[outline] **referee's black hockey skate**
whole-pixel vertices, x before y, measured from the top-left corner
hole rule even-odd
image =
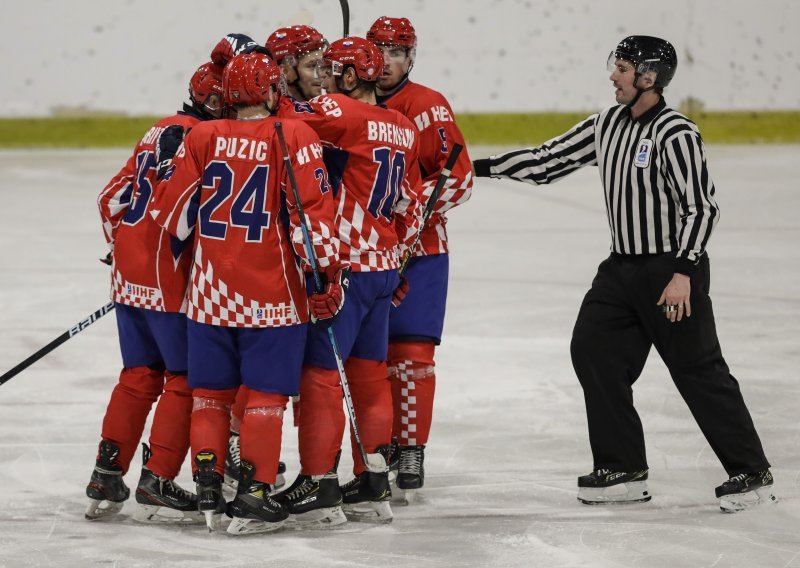
[[[393,518],[390,502],[392,495],[388,477],[388,467],[386,459],[390,451],[389,445],[378,448],[378,453],[367,454],[367,469],[342,487],[343,501],[342,509],[349,520],[386,523],[391,522]]]
[[[217,456],[212,452],[204,451],[199,453],[194,457],[197,470],[194,475],[194,479],[197,489],[197,500],[198,510],[204,515],[206,523],[210,531],[219,529],[222,514],[226,511],[227,505],[222,493],[223,476],[215,471]]]
[[[130,489],[124,484],[122,467],[118,463],[119,447],[114,443],[104,440],[99,443],[96,464],[86,489],[86,495],[91,500],[85,512],[85,519],[93,520],[113,516],[120,512],[123,506],[123,502],[130,496]]]
[[[578,478],[578,499],[581,503],[589,505],[608,504],[624,504],[646,502],[651,499],[647,486],[648,470],[644,470],[632,472],[618,472],[611,469],[599,469],[589,474]]]
[[[270,495],[271,485],[254,479],[255,469],[253,465],[243,460],[240,463],[240,477],[238,485],[236,498],[228,506],[227,514],[233,518],[227,529],[228,533],[234,535],[243,535],[270,532],[281,528],[289,515],[284,505],[273,499]]]
[[[228,450],[226,457],[224,476],[224,482],[225,486],[235,491],[237,487],[240,474],[240,464],[241,460],[240,447],[240,437],[239,433],[231,431],[230,433]],[[273,487],[273,492],[280,490],[285,484],[285,478],[286,466],[284,462],[279,461],[276,479],[276,481]]]
[[[725,512],[732,513],[755,507],[764,503],[775,503],[777,499],[772,491],[774,481],[770,469],[757,472],[735,475],[715,489],[716,496],[720,499],[720,509]]]
[[[416,490],[422,488],[424,484],[424,455],[425,445],[418,445],[416,446],[399,446],[398,472],[396,479],[397,488],[403,491],[403,501],[406,505],[412,503],[416,497]]]
[[[339,459],[342,452],[338,452],[333,469],[323,475],[299,475],[290,487],[274,496],[275,500],[284,504],[291,515],[286,525],[292,528],[331,528],[346,523],[347,519],[342,510],[342,493],[338,483],[338,476],[337,472]]]
[[[143,465],[135,496],[138,505],[133,516],[134,520],[145,523],[202,524],[204,520],[203,515],[198,511],[197,496],[182,488],[173,480],[159,476],[146,467],[151,455],[149,447],[143,443]]]

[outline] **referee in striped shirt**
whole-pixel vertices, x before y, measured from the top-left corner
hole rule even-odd
[[[632,386],[642,371],[651,346],[655,346],[702,431],[730,478],[716,489],[723,510],[739,510],[757,502],[772,500],[770,466],[739,388],[721,353],[709,295],[709,263],[705,248],[720,216],[700,134],[695,124],[667,106],[661,94],[675,73],[678,58],[670,42],[649,36],[634,36],[624,39],[608,58],[617,105],[582,121],[566,133],[539,147],[514,151],[473,162],[476,176],[516,179],[538,185],[553,182],[584,166],[597,165],[603,185],[611,238],[611,255],[602,262],[580,309],[570,343],[573,365],[584,392],[595,471],[578,479],[580,501],[589,504],[650,500],[646,482],[648,473],[642,425],[633,404]]]

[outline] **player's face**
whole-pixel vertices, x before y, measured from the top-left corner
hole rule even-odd
[[[391,89],[398,85],[410,69],[413,62],[411,55],[411,50],[398,46],[379,46],[384,58],[384,64],[383,71],[377,82],[379,88],[385,90]]]
[[[210,93],[204,102],[203,105],[206,110],[209,114],[215,118],[220,118],[222,113],[223,107],[221,99],[218,93]]]
[[[626,105],[633,101],[637,93],[637,89],[634,84],[636,79],[635,69],[631,62],[621,59],[615,59],[613,63],[609,62],[609,66],[611,70],[611,74],[609,78],[612,82],[615,89],[615,96],[617,103]]]
[[[322,58],[322,50],[318,50],[302,55],[296,66],[296,71],[301,93],[309,99],[313,98],[321,94],[323,81],[317,70],[318,63]]]

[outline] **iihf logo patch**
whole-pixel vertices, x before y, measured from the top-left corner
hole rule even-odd
[[[634,166],[641,168],[645,168],[649,166],[652,152],[653,141],[649,139],[641,139],[638,144],[634,160]]]
[[[264,311],[261,307],[256,310],[256,314],[255,319],[260,320],[264,319]]]
[[[132,292],[132,287],[130,283],[128,283],[126,287],[127,291],[127,295],[132,295],[133,291]]]

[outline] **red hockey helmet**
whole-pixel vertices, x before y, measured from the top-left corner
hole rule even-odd
[[[223,80],[223,99],[226,105],[258,105],[268,102],[270,90],[274,87],[277,97],[274,102],[276,107],[282,92],[281,83],[282,78],[280,68],[267,55],[256,53],[236,55],[224,69]]]
[[[272,54],[276,62],[280,63],[288,56],[293,56],[298,59],[302,56],[313,51],[326,49],[329,45],[321,33],[313,27],[304,25],[297,25],[293,26],[280,28],[271,34],[266,42],[266,46]]]
[[[324,51],[323,58],[326,65],[331,64],[333,75],[341,75],[346,65],[352,65],[355,69],[357,77],[365,81],[376,82],[381,74],[384,64],[384,58],[377,46],[370,41],[356,36],[351,36],[335,41]]]
[[[382,16],[373,23],[366,35],[367,39],[378,45],[395,46],[399,46],[411,49],[415,48],[417,43],[417,38],[415,30],[410,21],[406,18],[395,18]]]
[[[222,89],[223,77],[223,67],[217,65],[212,62],[206,62],[198,68],[190,79],[189,88],[190,98],[192,102],[199,106],[204,106],[211,111],[216,111],[221,107],[223,88]],[[214,101],[212,95],[216,95],[216,101]]]

